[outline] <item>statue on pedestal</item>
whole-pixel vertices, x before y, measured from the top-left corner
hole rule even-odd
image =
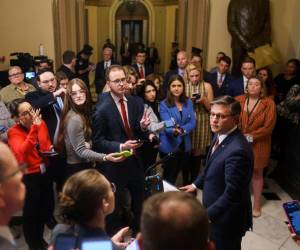
[[[271,35],[270,12],[270,4],[269,0],[231,0],[229,4],[228,11],[227,19],[228,29],[232,37],[231,48],[232,46],[232,57],[233,61],[232,74],[236,76],[240,75],[241,62],[248,52],[252,52],[259,47],[267,44],[271,44]]]

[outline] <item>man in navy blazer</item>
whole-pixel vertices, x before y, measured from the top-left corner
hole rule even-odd
[[[139,75],[139,77],[143,79],[147,77],[146,76],[154,72],[152,66],[149,64],[145,63],[146,61],[146,51],[143,49],[139,49],[136,54],[136,63],[132,65],[133,69],[134,67],[135,69]]]
[[[228,73],[231,63],[231,58],[225,55],[218,60],[217,68],[216,72],[211,73],[210,76],[210,81],[209,81],[211,84],[213,89],[213,93],[215,98],[229,94],[228,93],[229,84],[232,80],[232,76]]]
[[[56,144],[59,131],[59,128],[61,113],[63,109],[63,97],[66,92],[66,89],[62,87],[58,88],[57,83],[55,76],[51,70],[46,68],[38,72],[37,77],[37,81],[38,87],[37,91],[27,93],[25,98],[35,109],[39,109],[43,119],[46,123],[51,141],[54,145]],[[59,155],[56,156],[49,158],[49,166],[47,170],[48,173],[53,182],[56,182],[56,187],[59,192],[62,188],[64,180],[64,171],[65,159]],[[56,223],[55,219],[53,215],[55,205],[54,204],[54,195],[50,187],[48,195],[49,201],[49,217],[48,226],[53,227]]]
[[[182,50],[178,52],[176,57],[177,59],[177,69],[168,71],[165,75],[163,85],[163,89],[165,94],[167,93],[168,85],[169,79],[170,81],[171,76],[176,75],[176,74],[181,76],[183,79],[184,77],[185,70],[188,64],[188,57],[186,51]]]
[[[253,155],[251,146],[237,127],[241,108],[239,103],[229,96],[226,96],[215,99],[212,103],[210,119],[211,128],[215,135],[212,145],[209,151],[206,165],[203,174],[199,175],[193,184],[181,188],[181,190],[192,192],[196,191],[196,187],[203,189],[203,205],[206,207],[211,224],[211,239],[215,242],[217,250],[240,250],[242,238],[245,234],[252,226],[252,209],[250,192],[249,187],[252,176],[253,168]]]
[[[101,93],[106,83],[105,75],[106,69],[115,64],[120,64],[114,60],[113,60],[112,56],[113,52],[112,48],[108,47],[104,47],[103,50],[103,60],[97,63],[95,73],[95,80],[94,82],[97,94]]]
[[[137,139],[152,141],[154,134],[150,134],[141,128],[140,122],[143,117],[144,111],[143,103],[133,96],[125,96],[126,86],[126,76],[123,67],[118,65],[113,65],[108,70],[106,79],[111,91],[107,93],[102,94],[97,103],[95,112],[93,116],[93,146],[95,151],[106,153],[117,152],[127,150],[133,150],[134,155],[119,163],[106,162],[98,165],[98,169],[108,178],[108,180],[115,183],[117,187],[116,195],[116,208],[114,213],[108,216],[106,229],[111,236],[113,234],[128,223],[123,220],[120,215],[122,211],[121,206],[127,188],[129,192],[132,200],[130,205],[134,218],[133,222],[131,226],[134,232],[138,232],[139,222],[144,195],[144,169],[142,165],[142,159],[139,157],[142,144],[137,141]]]
[[[242,72],[242,76],[234,80],[233,80],[229,83],[228,94],[229,95],[233,97],[237,96],[242,95],[245,93],[246,86],[248,81],[251,77],[255,76],[256,72],[255,65],[255,61],[254,59],[250,57],[246,57],[242,62],[241,70]]]

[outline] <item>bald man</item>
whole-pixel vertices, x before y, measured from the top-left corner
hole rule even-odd
[[[94,82],[96,89],[97,94],[101,93],[106,83],[105,76],[106,69],[108,68],[112,65],[119,64],[118,62],[113,59],[112,54],[113,56],[113,52],[112,48],[106,47],[104,47],[103,50],[103,60],[97,63],[96,67],[95,76],[95,80]]]
[[[208,241],[208,216],[204,208],[196,198],[190,194],[182,192],[178,192],[169,192],[156,194],[149,198],[144,204],[141,220],[141,233],[137,235],[138,244],[141,250],[165,250],[169,249],[176,250],[183,250],[187,249],[192,250],[214,250],[214,244]]]
[[[8,225],[10,220],[14,214],[22,209],[24,203],[25,195],[25,187],[22,181],[23,174],[21,169],[25,167],[19,167],[17,162],[14,156],[9,148],[4,144],[0,142],[0,249],[11,250],[17,249],[12,235],[9,229]]]
[[[187,52],[183,50],[182,50],[177,53],[177,69],[175,70],[168,71],[165,75],[163,85],[163,89],[165,93],[167,92],[168,84],[169,80],[173,74],[174,75],[177,74],[183,77],[184,77],[184,73],[186,68],[188,64],[188,59]]]
[[[33,85],[29,84],[24,81],[24,74],[22,70],[19,66],[13,66],[11,67],[10,67],[8,72],[8,76],[10,83],[9,85],[1,89],[0,94],[0,100],[4,102],[7,107],[13,100],[20,98],[24,98],[25,95],[29,92],[35,91],[35,87]]]

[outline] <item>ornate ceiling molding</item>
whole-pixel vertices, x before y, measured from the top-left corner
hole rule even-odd
[[[86,7],[87,6],[98,6],[103,7],[112,6],[113,2],[113,0],[85,0]],[[178,5],[178,0],[150,0],[154,6],[161,6],[174,5]],[[140,0],[143,1],[145,0]],[[119,0],[121,1],[123,0]]]

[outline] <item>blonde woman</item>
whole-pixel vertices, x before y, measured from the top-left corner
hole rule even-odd
[[[196,128],[192,131],[191,135],[192,141],[192,149],[191,162],[189,171],[184,178],[188,183],[194,180],[198,175],[201,163],[201,159],[205,157],[207,149],[210,144],[211,140],[211,131],[209,123],[210,102],[214,99],[213,92],[212,88],[210,84],[202,80],[202,70],[200,67],[193,64],[189,64],[186,69],[186,73],[188,81],[185,88],[187,97],[190,97],[193,103],[196,116]],[[189,173],[190,175],[190,180],[189,177]]]

